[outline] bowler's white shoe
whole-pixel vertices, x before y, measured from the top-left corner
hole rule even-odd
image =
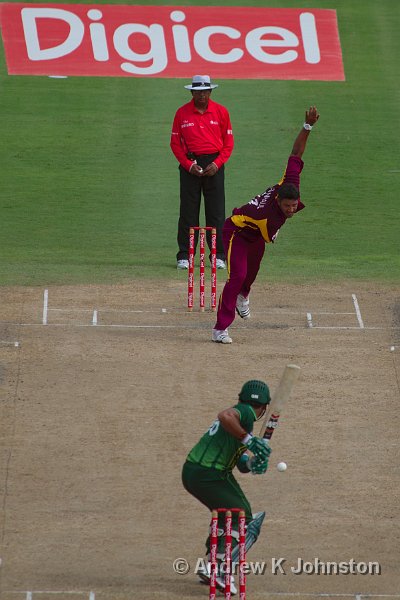
[[[228,344],[232,343],[232,341],[231,337],[230,337],[227,329],[223,330],[212,329],[212,341],[219,343]]]
[[[246,319],[250,318],[250,316],[249,299],[244,297],[243,295],[239,294],[237,298],[236,305],[236,311],[241,318]]]
[[[181,259],[177,261],[177,269],[189,269],[189,261],[185,259]]]
[[[216,258],[216,268],[219,269],[226,269],[226,264],[224,260]]]

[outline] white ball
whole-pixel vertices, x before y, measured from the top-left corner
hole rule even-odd
[[[390,351],[394,351],[395,349],[395,347],[393,346],[391,346]]]
[[[277,470],[281,472],[286,471],[287,467],[287,464],[285,462],[281,462],[277,464]]]

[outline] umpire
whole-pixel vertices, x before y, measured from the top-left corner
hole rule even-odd
[[[189,269],[188,258],[189,228],[199,226],[201,193],[204,199],[206,226],[217,228],[217,269],[225,268],[225,255],[222,240],[222,229],[225,219],[225,202],[224,165],[232,153],[234,142],[229,112],[225,107],[211,100],[211,91],[218,86],[211,83],[209,75],[195,75],[192,79],[192,83],[183,87],[191,91],[192,100],[178,109],[173,122],[170,146],[179,163],[180,179],[180,211],[177,240],[178,242],[177,269]],[[207,230],[207,244],[211,251],[211,232]],[[198,231],[196,231],[196,246],[198,238]]]

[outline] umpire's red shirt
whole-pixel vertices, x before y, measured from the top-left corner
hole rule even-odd
[[[207,109],[203,114],[196,109],[193,99],[178,109],[173,122],[170,146],[176,158],[184,169],[189,170],[193,161],[186,156],[187,152],[192,152],[196,155],[212,154],[219,153],[218,157],[213,161],[219,169],[229,158],[234,146],[234,141],[229,112],[225,107],[215,102],[210,97]]]

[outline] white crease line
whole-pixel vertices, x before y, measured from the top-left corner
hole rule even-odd
[[[49,306],[48,310],[50,311],[59,312],[93,312],[93,309],[77,308],[50,308]]]
[[[364,324],[362,319],[360,310],[357,298],[355,294],[352,294],[353,303],[355,308],[356,313],[358,322],[361,329],[364,329]]]
[[[362,594],[346,593],[335,593],[323,592],[319,593],[295,592],[269,592],[267,591],[263,593],[267,596],[295,597],[304,596],[315,598],[324,598],[328,597],[343,598],[352,598],[355,600],[378,598],[387,598],[400,599],[400,594],[371,594],[367,592]],[[49,590],[20,591],[16,590],[5,590],[4,592],[8,594],[26,594],[26,600],[32,600],[33,594],[43,594],[56,595],[60,594],[77,595],[86,595],[88,592],[76,590],[59,590],[55,591]],[[95,591],[89,591],[89,600],[95,600]]]
[[[350,597],[352,598],[354,594],[336,594],[322,593],[292,592],[264,592],[265,595],[297,597],[298,596],[303,596],[316,597],[318,598],[327,596],[332,597],[330,596],[337,597]]]
[[[160,314],[160,309],[154,310],[133,310],[117,309],[101,308],[100,310],[104,313],[142,314]],[[70,313],[75,312],[92,312],[94,309],[82,308],[78,307],[64,308],[50,308],[50,306],[47,310],[57,312],[66,312]],[[171,311],[182,311],[182,308],[176,308],[168,309]],[[161,313],[167,312],[167,308],[161,308]],[[287,313],[290,314],[296,314],[294,313]],[[352,312],[348,314],[353,314]]]
[[[66,595],[66,594],[71,595],[87,595],[87,591],[73,590],[44,590],[22,591],[15,590],[9,591],[6,590],[5,593],[10,594],[26,594],[26,600],[32,600],[33,595],[39,594],[52,595],[57,595],[61,594]],[[90,592],[90,594],[93,594],[93,599],[95,600],[94,592]]]
[[[292,597],[305,596],[317,598],[334,597],[343,598],[347,597],[354,598],[354,600],[365,598],[396,598],[400,599],[400,594],[371,594],[367,593],[361,594],[347,593],[328,593],[330,592],[322,593],[293,592],[263,592],[267,596],[271,595],[274,596],[285,596]]]
[[[304,315],[304,311],[285,310],[271,307],[268,311],[264,310],[251,310],[252,314],[263,315],[267,314],[269,315],[277,313],[279,315]],[[314,310],[312,314],[321,315],[354,315],[354,311],[350,312],[348,311],[344,312],[330,311],[318,311]]]
[[[182,308],[175,307],[177,308],[163,308],[156,310],[133,310],[117,309],[101,308],[102,313],[132,314],[156,314],[169,312],[182,312]],[[49,307],[47,311],[58,312],[65,312],[69,313],[76,312],[92,312],[94,309],[80,308],[57,308]],[[323,312],[313,311],[313,314],[320,315],[354,315],[354,311],[350,312]],[[275,308],[275,312],[281,315],[303,315],[305,312],[297,311],[283,311]],[[267,311],[256,311],[252,310],[252,314],[263,315],[267,314],[269,315],[274,312],[274,309]]]
[[[136,314],[153,314],[182,312],[182,307],[174,307],[149,310],[139,310],[117,309],[112,309],[107,307],[98,309],[105,313]],[[285,310],[271,307],[268,311],[260,310],[252,310],[252,314],[257,315],[273,314],[284,315],[291,315],[296,316],[305,314],[301,311]],[[93,309],[80,307],[48,307],[48,312],[64,312],[68,313],[79,312],[88,312],[92,313]],[[313,315],[329,315],[333,316],[338,315],[354,315],[354,311],[350,312],[348,311],[344,312],[328,311],[313,311]],[[196,315],[200,313],[192,313]]]
[[[43,314],[42,323],[43,325],[47,325],[48,319],[48,289],[45,289],[44,291],[43,306]]]
[[[309,328],[313,328],[312,318],[312,314],[309,312],[307,312],[307,324]]]
[[[97,327],[105,329],[109,328],[124,329],[198,329],[198,330],[207,328],[202,323],[185,325],[181,324],[171,325],[147,325],[111,324],[101,324],[97,323]],[[93,327],[93,323],[88,324],[86,323],[76,323],[67,322],[63,323],[52,323],[48,325],[48,328],[54,327],[75,328],[80,328]],[[6,322],[10,325],[17,325],[20,327],[41,327],[42,325],[38,323],[18,323]],[[290,327],[293,328],[303,329],[305,327]],[[248,329],[244,325],[241,329]],[[0,324],[5,323],[0,321]]]
[[[358,326],[315,326],[312,328],[316,329],[337,330],[358,330],[362,329]],[[380,327],[363,327],[363,329],[368,330],[383,330],[386,328]]]
[[[321,315],[352,315],[355,313],[353,312],[320,312],[314,311],[314,314]]]
[[[198,325],[194,324],[186,325],[182,324],[170,325],[137,325],[115,324],[100,324],[96,327],[101,328],[139,329],[143,328],[154,329],[203,329],[201,322]],[[48,324],[48,328],[54,327],[75,328],[93,327],[93,324],[69,323],[54,323]],[[351,330],[360,331],[360,327],[356,326],[317,326],[313,325],[313,329],[330,330]],[[5,321],[0,321],[0,324],[15,325],[19,327],[42,327],[42,323],[25,323]],[[364,331],[396,331],[400,330],[399,326],[386,327],[370,326],[368,327],[364,327]],[[304,325],[287,325],[285,328],[295,330],[304,330]],[[251,330],[251,328],[241,325],[237,330]]]
[[[98,311],[96,310],[93,311],[92,324],[93,326],[97,326],[98,322]]]

